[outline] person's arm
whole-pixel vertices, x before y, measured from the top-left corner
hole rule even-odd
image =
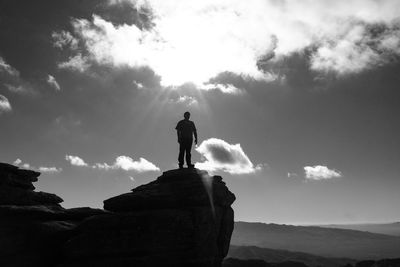
[[[177,134],[178,142],[179,144],[181,140],[181,135],[180,124],[178,123],[175,129],[177,130]]]
[[[193,133],[195,138],[195,142],[196,146],[198,142],[197,134],[197,130],[193,121]]]

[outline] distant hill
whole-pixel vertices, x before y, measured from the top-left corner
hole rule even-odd
[[[326,257],[351,258],[359,260],[371,259],[394,258],[400,257],[400,237],[372,233],[352,230],[327,228],[312,226],[300,226],[256,223],[240,222],[236,222],[230,245],[243,246],[255,246],[263,248],[278,249],[308,253]]]
[[[228,258],[223,261],[222,267],[310,267],[303,264],[304,263],[288,261],[277,263],[268,263],[262,260],[244,260],[232,258]]]
[[[317,225],[317,226],[326,228],[330,228],[345,229],[352,230],[365,231],[373,233],[384,234],[389,235],[400,236],[400,222],[394,222],[396,223],[378,224],[339,224],[321,225]]]
[[[284,250],[271,249],[267,248],[262,248],[254,246],[231,246],[227,257],[230,257],[243,260],[260,259],[266,262],[271,263],[277,263],[289,261],[301,262],[310,267],[324,266],[325,267],[341,267],[347,264],[352,264],[356,263],[356,260],[341,258],[328,258],[305,253],[301,252],[295,252]]]
[[[262,260],[257,260],[253,259],[245,260],[233,258],[226,258],[223,262],[222,266],[225,267],[270,267],[272,266],[268,263]]]
[[[278,263],[268,263],[262,260],[247,260],[232,258],[228,258],[223,261],[222,267],[310,267],[301,262],[291,261],[286,261]],[[376,261],[368,260],[370,261],[359,261],[354,264],[350,265],[346,265],[346,267],[400,267],[400,258],[397,259],[384,259]],[[320,267],[325,267],[324,265]]]

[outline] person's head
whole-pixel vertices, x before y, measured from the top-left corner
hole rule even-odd
[[[184,114],[184,118],[188,120],[190,118],[190,114],[187,110]]]

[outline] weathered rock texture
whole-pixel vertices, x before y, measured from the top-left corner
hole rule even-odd
[[[154,182],[134,188],[132,192],[120,195],[104,201],[104,208],[114,214],[92,216],[79,225],[76,230],[77,234],[66,243],[64,252],[67,260],[62,266],[182,266],[188,267],[193,266],[205,267],[220,266],[229,249],[230,239],[233,229],[233,211],[230,206],[236,198],[227,188],[221,177],[217,176],[210,177],[207,173],[194,169],[167,171]]]

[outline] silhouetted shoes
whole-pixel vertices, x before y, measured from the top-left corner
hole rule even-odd
[[[179,169],[183,169],[183,165],[179,165]]]
[[[189,166],[187,167],[192,169],[196,166],[194,164],[190,164],[191,165],[187,165]]]

